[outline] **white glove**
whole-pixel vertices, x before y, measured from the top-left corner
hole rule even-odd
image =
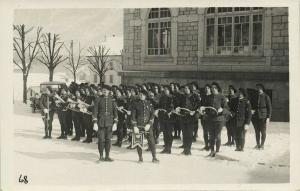
[[[205,109],[205,107],[203,106],[202,107],[201,105],[200,110],[202,113]]]
[[[117,123],[114,123],[112,127],[112,131],[116,131],[117,129]]]
[[[191,111],[190,114],[192,117],[195,113],[195,111]]]
[[[131,111],[129,111],[128,110],[127,115],[131,115]]]
[[[180,112],[180,108],[178,107],[175,109],[176,113],[179,113]]]
[[[255,110],[251,110],[251,113],[254,114],[255,112]]]
[[[134,129],[134,133],[137,134],[139,133],[139,130],[137,126],[135,126]]]
[[[158,117],[159,110],[155,110],[154,113],[155,116]]]
[[[45,112],[43,113],[48,113],[50,111],[47,109],[42,110]]]
[[[268,125],[270,121],[270,118],[267,118],[266,121],[266,125]]]
[[[98,127],[97,123],[94,123],[93,128],[93,130],[98,131]]]
[[[220,107],[217,111],[219,112],[217,113],[221,113],[223,110],[224,109]]]
[[[249,129],[249,125],[247,124],[245,124],[244,127],[245,130],[248,130]]]
[[[149,131],[150,127],[150,124],[146,124],[148,125],[145,125],[145,131]]]

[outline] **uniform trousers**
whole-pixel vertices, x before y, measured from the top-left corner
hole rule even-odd
[[[111,146],[112,130],[112,126],[100,127],[98,123],[99,128],[98,131],[98,150],[101,158],[102,156],[103,158],[103,152],[105,148],[105,153],[106,157],[109,157],[110,150]]]
[[[152,154],[153,159],[156,158],[156,149],[154,135],[153,131],[153,127],[152,127],[148,130],[150,131],[146,134],[145,135],[146,140],[147,138],[148,144],[148,145]],[[143,159],[142,154],[142,148],[138,147],[137,146],[137,151],[139,158],[139,159]]]
[[[76,138],[80,138],[82,134],[81,129],[83,121],[82,118],[82,113],[80,112],[72,111],[72,119],[74,124],[75,132],[75,136]]]
[[[211,120],[207,119],[201,119],[201,123],[203,131],[203,135],[205,146],[206,147],[208,147],[209,143],[209,131],[212,125],[212,124]]]
[[[227,135],[228,139],[228,143],[232,143],[233,144],[235,139],[234,138],[235,134],[234,129],[235,131],[234,124],[234,123],[232,119],[228,119],[230,120],[226,123]]]
[[[153,130],[155,142],[157,145],[159,141],[159,136],[161,129],[160,131],[160,126],[159,121],[157,117],[154,118],[153,126]]]
[[[73,134],[73,126],[72,115],[72,111],[71,110],[67,110],[66,112],[66,116],[67,128],[68,134],[71,135]]]
[[[117,124],[117,143],[121,145],[122,143],[122,141],[126,134],[123,133],[125,133],[124,129],[126,129],[126,121],[124,120],[119,120]]]
[[[92,140],[93,128],[92,116],[84,113],[83,116],[83,126],[86,130],[87,136],[87,140],[91,140],[90,141]]]
[[[189,117],[184,117],[182,120],[182,128],[183,142],[184,154],[191,154],[191,148],[193,140],[193,131],[196,125],[197,127],[198,123],[197,119],[187,116]]]
[[[256,142],[258,146],[260,146],[258,145],[264,146],[265,141],[266,137],[266,118],[258,119],[260,118],[254,117],[252,121],[255,131],[256,138]],[[261,138],[261,143],[260,140],[260,136]]]
[[[220,147],[221,143],[221,133],[222,129],[225,124],[224,121],[212,121],[212,125],[209,132],[210,136],[210,150],[214,152],[215,150],[215,144],[216,146],[216,152],[219,152]]]
[[[67,136],[68,130],[67,125],[67,121],[66,116],[67,118],[67,112],[65,111],[59,110],[57,111],[59,122],[60,122],[61,132],[61,136]]]
[[[168,120],[163,120],[160,122],[160,126],[163,130],[163,136],[164,140],[165,150],[171,152],[172,143],[173,141],[173,137],[172,133],[174,129],[174,122],[166,121]]]
[[[239,149],[243,150],[244,149],[245,141],[245,137],[246,131],[243,126],[241,127],[236,127],[235,134],[236,148]]]
[[[45,134],[46,136],[50,136],[51,137],[52,128],[52,124],[54,115],[54,110],[50,110],[48,116],[46,117],[50,119],[47,121],[46,122],[45,117],[43,117],[43,121],[45,126]]]

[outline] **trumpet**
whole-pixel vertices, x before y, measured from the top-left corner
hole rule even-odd
[[[131,111],[129,111],[125,109],[122,107],[117,107],[117,108],[119,111],[128,115],[131,115]]]
[[[154,114],[157,118],[158,117],[158,113],[161,111],[162,111],[168,114],[169,118],[172,113],[178,114],[177,113],[173,111],[173,110],[168,113],[167,110],[159,108],[160,109],[155,110]]]

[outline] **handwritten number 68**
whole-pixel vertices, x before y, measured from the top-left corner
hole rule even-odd
[[[26,175],[22,177],[22,173],[19,178],[19,182],[22,183],[28,184],[26,183],[28,183],[27,176]]]

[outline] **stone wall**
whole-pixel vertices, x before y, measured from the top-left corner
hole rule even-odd
[[[184,15],[197,14],[197,8],[179,8],[179,15]]]
[[[288,28],[288,16],[287,14],[285,15],[277,15],[272,17],[272,46],[273,52],[272,61],[272,65],[277,66],[288,65],[289,61],[289,55]]]
[[[184,65],[193,64],[193,65],[197,64],[198,56],[197,58],[198,42],[198,22],[194,21],[196,22],[178,22],[177,33],[178,63],[179,64],[186,64]]]

